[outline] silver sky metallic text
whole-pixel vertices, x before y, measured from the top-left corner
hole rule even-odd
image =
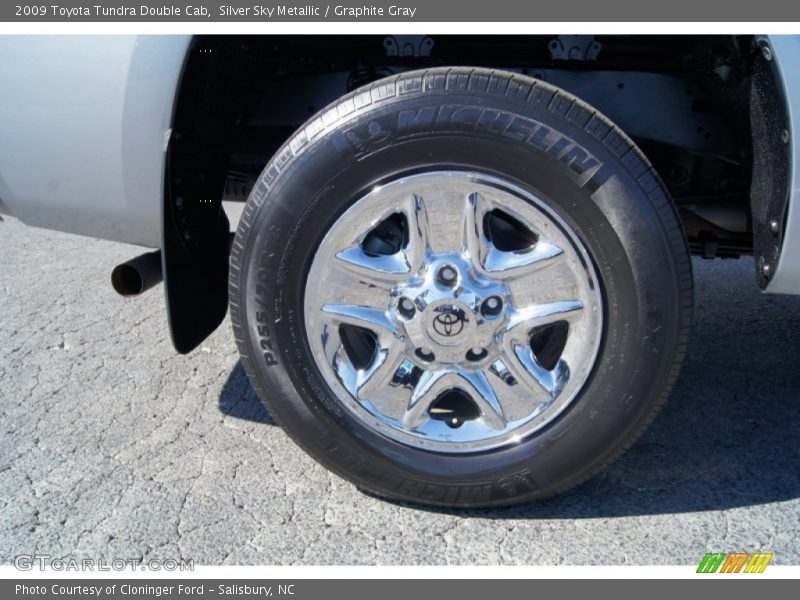
[[[283,5],[267,6],[256,4],[249,7],[239,7],[227,5],[223,5],[219,7],[219,16],[228,17],[250,17],[270,19],[285,17],[294,17],[298,18],[311,17],[319,17],[324,16],[319,7],[310,5]]]

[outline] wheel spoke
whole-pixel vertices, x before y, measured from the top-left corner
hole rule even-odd
[[[375,360],[371,366],[360,374],[358,380],[358,396],[360,400],[369,399],[386,386],[390,384],[397,371],[405,359],[402,343],[394,339],[386,346],[379,348]]]
[[[485,234],[483,225],[486,214],[491,208],[490,202],[479,193],[475,192],[468,195],[464,206],[463,219],[463,249],[470,258],[474,266],[480,271],[486,269],[484,265],[492,249],[491,244]]]
[[[460,375],[469,385],[474,393],[470,394],[471,397],[481,411],[482,416],[488,425],[495,429],[503,429],[506,425],[506,420],[503,413],[502,407],[490,382],[483,372],[465,371],[461,371]]]
[[[583,304],[577,300],[564,300],[531,305],[527,307],[513,310],[509,318],[505,334],[516,339],[527,337],[528,332],[536,327],[547,325],[561,321],[571,322],[580,316],[583,310]]]
[[[540,240],[534,244],[531,248],[520,251],[501,251],[493,246],[485,260],[484,266],[487,272],[500,279],[513,279],[529,275],[539,270],[557,263],[563,259],[563,250],[554,244]]]
[[[493,207],[492,203],[479,193],[475,192],[468,195],[465,204],[463,216],[463,247],[477,269],[499,279],[512,279],[525,276],[560,261],[564,254],[562,249],[552,243],[539,239],[532,247],[517,251],[500,251],[487,236],[484,230],[484,220]]]
[[[406,412],[403,418],[403,426],[407,429],[416,429],[428,420],[430,407],[444,391],[458,389],[468,394],[481,412],[481,416],[489,426],[495,429],[504,429],[506,422],[500,403],[490,382],[482,372],[458,371],[426,371],[421,377],[411,396]]]
[[[350,393],[356,395],[358,387],[359,374],[352,364],[343,346],[340,343],[336,348],[330,360],[331,366],[339,380]],[[338,340],[338,331],[335,334]]]
[[[440,392],[444,390],[442,382],[448,374],[444,371],[425,371],[413,391],[405,413],[402,419],[403,428],[411,430],[415,429],[424,423],[428,418],[428,411],[431,405],[436,399]]]
[[[430,238],[428,216],[423,197],[415,194],[403,204],[403,210],[406,216],[408,225],[408,246],[405,252],[407,262],[413,272],[419,272],[424,266],[430,247]]]
[[[330,340],[337,347],[331,362],[340,379],[351,392],[361,400],[370,398],[390,382],[405,358],[401,337],[395,326],[382,309],[353,305],[333,305],[329,304],[322,307],[322,311],[336,323],[353,325],[370,330],[376,336],[377,348],[376,354],[372,362],[366,369],[355,369],[341,341],[338,330],[335,328],[328,334],[336,337]]]
[[[503,363],[516,380],[538,396],[544,391],[547,396],[548,402],[552,402],[561,392],[569,379],[569,368],[563,360],[559,360],[553,370],[546,369],[540,365],[532,351],[527,345],[521,344],[507,343],[503,353]]]
[[[412,271],[405,252],[401,251],[391,255],[384,255],[372,256],[364,252],[360,245],[354,245],[337,253],[336,258],[342,267],[370,283],[374,282],[378,283],[399,281],[407,277]]]
[[[358,243],[337,252],[336,257],[342,267],[368,282],[382,283],[400,281],[419,271],[424,266],[429,246],[429,238],[428,217],[424,202],[421,196],[415,194],[410,196],[392,210],[396,213],[398,207],[405,216],[408,228],[407,232],[408,240],[406,247],[390,255],[377,255],[369,254],[362,249],[361,241],[376,224],[387,218],[390,214],[381,215],[362,235],[362,239]]]
[[[385,309],[355,305],[343,304],[324,304],[321,310],[333,320],[340,323],[353,325],[371,330],[379,336],[385,333],[388,333],[395,337],[399,336],[396,326],[389,317]]]

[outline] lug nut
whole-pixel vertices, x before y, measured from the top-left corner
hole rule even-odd
[[[488,355],[488,351],[486,349],[479,347],[474,347],[467,351],[466,355],[466,359],[471,362],[476,362],[484,359]]]
[[[408,319],[412,318],[415,312],[415,304],[409,299],[404,297],[399,300],[398,305],[398,311],[402,317]]]
[[[487,316],[489,317],[498,315],[502,311],[503,303],[501,299],[497,296],[492,296],[483,302],[483,304],[481,307],[481,312],[483,316]]]
[[[435,356],[433,352],[428,348],[419,348],[415,350],[415,355],[425,362],[430,362],[434,360]]]
[[[438,272],[438,278],[439,282],[447,286],[452,286],[456,283],[457,277],[457,272],[453,267],[449,265],[444,265]]]

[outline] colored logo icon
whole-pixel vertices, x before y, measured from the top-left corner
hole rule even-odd
[[[695,572],[699,573],[763,573],[769,563],[773,557],[773,553],[757,553],[736,552],[732,553],[706,553]]]

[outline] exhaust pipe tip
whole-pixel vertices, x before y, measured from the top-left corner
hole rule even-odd
[[[116,266],[111,273],[111,282],[115,291],[123,297],[135,297],[150,289],[162,281],[161,254],[160,250],[146,253]]]
[[[141,275],[135,268],[128,264],[123,263],[115,267],[112,272],[111,277],[112,285],[117,293],[125,297],[130,297],[138,295],[144,292],[144,282]]]

